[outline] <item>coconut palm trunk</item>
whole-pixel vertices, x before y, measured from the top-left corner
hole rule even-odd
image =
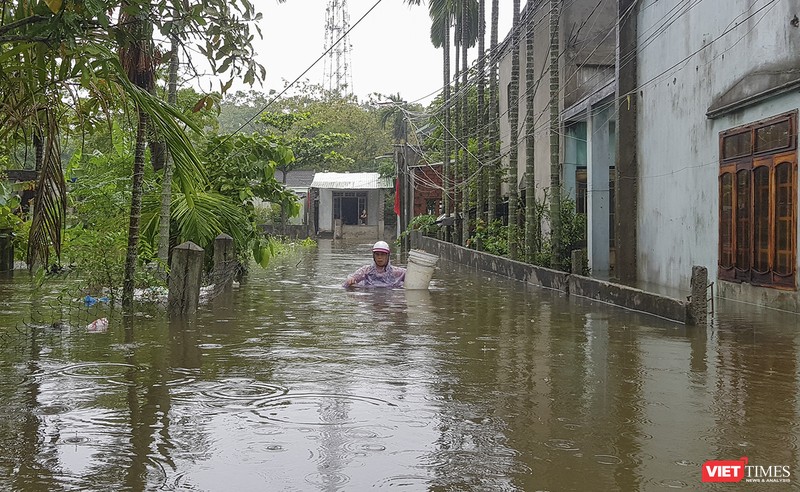
[[[163,268],[168,264],[169,257],[170,227],[172,193],[172,186],[173,164],[169,149],[168,149],[163,171],[159,224],[158,247],[158,258]],[[177,102],[177,80],[179,65],[179,44],[177,36],[171,36],[171,44],[168,87],[167,99],[168,103],[174,106]]]
[[[550,168],[551,180],[550,191],[551,247],[552,245],[551,267],[555,269],[561,269],[561,200],[560,161],[559,102],[560,85],[559,60],[560,49],[559,36],[560,0],[551,0],[550,5],[550,69]]]
[[[449,131],[450,127],[451,110],[450,73],[450,23],[447,21],[442,23],[444,34],[444,39],[442,44],[443,54],[443,81],[444,95],[443,100],[444,113],[443,150],[443,188],[442,192],[443,200],[442,204],[443,206],[442,212],[446,214],[450,214],[450,192],[451,188],[450,171],[450,154],[451,150],[450,146],[451,138]],[[450,237],[445,237],[445,240],[449,241]]]
[[[536,251],[537,221],[535,183],[535,161],[534,157],[535,147],[535,117],[534,102],[535,96],[534,43],[534,10],[529,6],[527,11],[526,34],[526,121],[525,125],[526,131],[526,162],[525,239],[526,255],[528,262],[532,260]]]
[[[145,152],[147,140],[147,114],[139,108],[133,168],[131,205],[129,225],[129,233],[124,274],[122,302],[124,311],[130,310],[133,305],[135,271],[138,260],[138,247],[140,235],[140,228],[143,190],[143,181],[145,161]]]
[[[147,19],[147,12],[135,12],[127,2],[122,3],[119,23],[126,28],[122,31],[122,42],[119,54],[120,61],[129,80],[137,87],[146,92],[153,89],[155,77],[155,61],[152,38],[152,26]],[[124,272],[122,300],[123,311],[130,312],[133,306],[135,274],[138,258],[145,158],[145,150],[147,142],[147,129],[148,119],[147,114],[142,107],[137,106],[138,123],[137,128],[132,176],[131,203],[128,244]]]
[[[459,218],[461,183],[461,166],[460,168],[462,150],[461,129],[461,108],[460,99],[462,90],[460,82],[460,49],[462,49],[461,39],[461,32],[462,24],[456,21],[455,28],[454,44],[455,50],[454,85],[454,91],[455,95],[453,104],[452,131],[455,140],[452,171],[453,181],[453,208],[455,217]],[[461,243],[460,239],[461,231],[458,226],[458,220],[455,222],[453,242],[457,244]]]
[[[487,118],[485,110],[485,78],[484,74],[485,66],[485,0],[479,0],[478,40],[477,83],[477,129],[476,134],[478,163],[476,181],[476,223],[480,220],[487,220],[484,214],[486,179],[487,172],[484,166],[486,161],[485,141]],[[484,250],[480,235],[477,235],[475,247],[479,251]]]
[[[493,56],[490,60],[488,126],[489,135],[488,176],[488,182],[487,199],[488,203],[487,218],[489,223],[495,220],[496,214],[498,179],[498,170],[500,162],[499,149],[499,99],[497,73],[498,69],[498,62],[494,54],[497,49],[499,24],[499,0],[492,0],[492,11],[490,41],[490,52]]]
[[[468,7],[465,0],[462,5],[461,14],[462,34],[461,38],[462,52],[461,50],[462,64],[461,82],[462,88],[462,119],[461,140],[463,147],[462,172],[462,181],[463,185],[462,190],[462,222],[461,245],[466,247],[469,243],[470,233],[470,209],[469,205],[471,192],[470,179],[470,160],[468,144],[470,135],[469,101],[468,72],[468,64],[469,30]]]
[[[511,260],[516,260],[518,256],[517,239],[518,220],[517,215],[518,187],[518,140],[519,130],[518,125],[519,103],[519,76],[520,18],[519,14],[520,0],[513,0],[512,51],[512,61],[509,106],[510,140],[509,161],[509,191],[508,220],[509,224],[508,231],[508,253]]]

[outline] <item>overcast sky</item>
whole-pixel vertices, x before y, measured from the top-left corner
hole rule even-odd
[[[351,52],[351,70],[354,93],[363,101],[369,93],[395,94],[399,92],[406,101],[427,104],[442,87],[442,50],[434,48],[430,42],[430,22],[427,5],[410,7],[401,0],[347,0],[351,26],[355,26],[350,34]],[[325,39],[324,22],[328,0],[289,0],[279,5],[276,0],[262,0],[256,3],[264,17],[260,25],[265,38],[256,44],[257,59],[268,71],[263,91],[284,89],[284,81],[292,82],[324,52]],[[504,38],[511,26],[511,2],[501,0],[500,39]],[[301,80],[307,79],[313,83],[323,83],[324,60],[320,60]],[[486,42],[488,47],[491,2],[487,1],[487,27]],[[377,2],[377,6],[357,25],[358,20]],[[470,58],[474,60],[477,50],[473,49]]]

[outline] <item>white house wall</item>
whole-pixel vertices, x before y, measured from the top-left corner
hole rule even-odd
[[[319,189],[319,223],[318,225],[319,231],[332,232],[333,230],[333,197],[332,190],[328,189]]]
[[[692,265],[707,266],[711,281],[717,278],[718,244],[718,217],[719,135],[721,131],[780,114],[800,107],[800,94],[794,91],[714,119],[707,118],[706,113],[712,102],[730,89],[745,74],[761,67],[779,64],[800,67],[800,29],[791,25],[791,18],[800,12],[797,1],[739,0],[689,2],[677,0],[646,0],[638,6],[638,63],[639,103],[638,126],[639,185],[638,246],[637,267],[640,280],[679,289],[688,289]],[[761,293],[775,290],[760,288]]]
[[[339,190],[323,189],[319,189],[319,231],[324,232],[333,232],[334,227],[333,220],[333,192]],[[383,200],[384,193],[382,189],[360,190],[352,190],[348,189],[343,191],[367,191],[367,203],[368,225],[377,225],[382,216],[382,210],[384,205]]]

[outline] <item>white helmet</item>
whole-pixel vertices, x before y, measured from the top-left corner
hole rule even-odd
[[[388,244],[384,241],[378,241],[373,245],[372,250],[374,252],[380,252],[388,254],[390,254],[390,248]]]

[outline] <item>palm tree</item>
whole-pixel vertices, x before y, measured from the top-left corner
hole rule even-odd
[[[559,0],[550,0],[550,7],[550,99],[550,167],[551,179],[550,212],[552,245],[551,268],[560,269],[561,237],[561,195],[559,142],[560,144],[559,119],[559,100],[560,84],[559,59],[560,55],[559,34],[559,21],[560,17]]]
[[[535,122],[534,99],[535,92],[534,87],[535,81],[534,58],[534,12],[531,4],[527,6],[526,39],[526,102],[527,109],[525,126],[526,130],[526,168],[525,233],[526,256],[528,261],[532,260],[536,247],[537,228],[535,208],[536,204],[534,155],[535,147]]]
[[[451,167],[450,163],[451,151],[450,144],[452,139],[450,132],[451,125],[450,58],[450,31],[453,24],[454,10],[454,0],[431,0],[429,7],[429,14],[431,18],[431,40],[434,47],[441,47],[443,51],[443,106],[444,111],[443,120],[443,193],[443,213],[449,214],[452,207],[450,196],[452,184],[451,177]],[[450,241],[450,236],[444,238]]]
[[[478,37],[478,0],[431,0],[429,10],[432,21],[431,32],[432,44],[436,47],[443,47],[443,69],[444,149],[443,155],[444,171],[444,211],[449,212],[449,194],[451,187],[450,175],[453,175],[452,187],[453,191],[453,210],[460,208],[467,211],[469,194],[467,178],[469,174],[468,168],[469,162],[466,158],[466,145],[457,149],[453,155],[455,160],[451,173],[450,164],[450,134],[451,122],[456,124],[455,132],[458,145],[463,141],[463,135],[467,134],[468,119],[467,104],[467,48],[475,45]],[[455,26],[454,44],[457,50],[456,57],[455,91],[458,97],[465,97],[458,104],[450,99],[450,83],[449,35],[451,26]],[[462,231],[468,230],[468,222],[464,222],[461,234],[464,242],[469,236]],[[450,118],[451,108],[455,108],[457,113],[454,122]],[[457,174],[463,175],[459,189]],[[459,205],[458,192],[462,193]],[[462,117],[457,116],[460,110]]]
[[[509,104],[510,140],[509,161],[509,181],[508,246],[509,256],[512,260],[516,260],[518,255],[517,248],[517,229],[518,225],[517,214],[518,186],[518,147],[519,80],[519,48],[520,18],[519,14],[520,0],[513,0],[512,47],[512,62]]]
[[[468,78],[468,48],[470,44],[470,34],[474,35],[473,40],[477,37],[475,32],[470,33],[469,27],[469,10],[466,4],[462,4],[461,15],[461,38],[462,72],[461,76],[462,94],[462,110],[461,141],[463,146],[462,173],[462,222],[461,245],[466,247],[469,241],[470,223],[469,199],[470,195],[470,163],[468,145],[470,134],[470,125],[468,97],[469,93]]]
[[[486,174],[484,167],[486,160],[486,154],[484,146],[486,127],[488,120],[485,108],[485,47],[485,0],[479,0],[478,35],[478,56],[477,71],[478,75],[477,90],[477,141],[478,162],[476,200],[477,204],[476,209],[476,219],[480,220],[484,218],[483,211],[485,200],[485,185],[484,178]],[[480,251],[484,248],[479,236],[476,242],[476,249]]]
[[[154,86],[156,61],[154,54],[152,35],[152,25],[149,20],[149,7],[136,10],[136,6],[123,2],[120,12],[120,19],[122,39],[119,55],[120,61],[130,82],[145,92],[151,92]],[[133,165],[128,245],[124,273],[122,303],[124,311],[131,310],[133,303],[135,270],[138,259],[138,250],[143,190],[142,188],[145,162],[145,150],[147,142],[148,115],[138,103],[136,107],[138,119]]]
[[[489,140],[490,150],[487,160],[489,164],[488,173],[488,188],[487,199],[488,203],[487,218],[489,223],[495,220],[496,212],[498,177],[497,171],[500,163],[498,141],[499,143],[499,100],[497,74],[498,70],[498,61],[495,55],[497,49],[499,24],[499,0],[492,0],[492,11],[490,41],[490,52],[492,57],[490,65],[489,86],[489,108],[487,114],[488,118]]]
[[[170,227],[171,206],[172,198],[172,181],[173,169],[172,160],[169,154],[168,148],[163,170],[160,213],[157,256],[160,262],[160,268],[165,268],[168,263],[169,257]],[[179,65],[179,41],[177,36],[170,36],[171,46],[169,58],[170,63],[169,68],[167,98],[168,104],[175,106],[177,102],[177,81]]]

